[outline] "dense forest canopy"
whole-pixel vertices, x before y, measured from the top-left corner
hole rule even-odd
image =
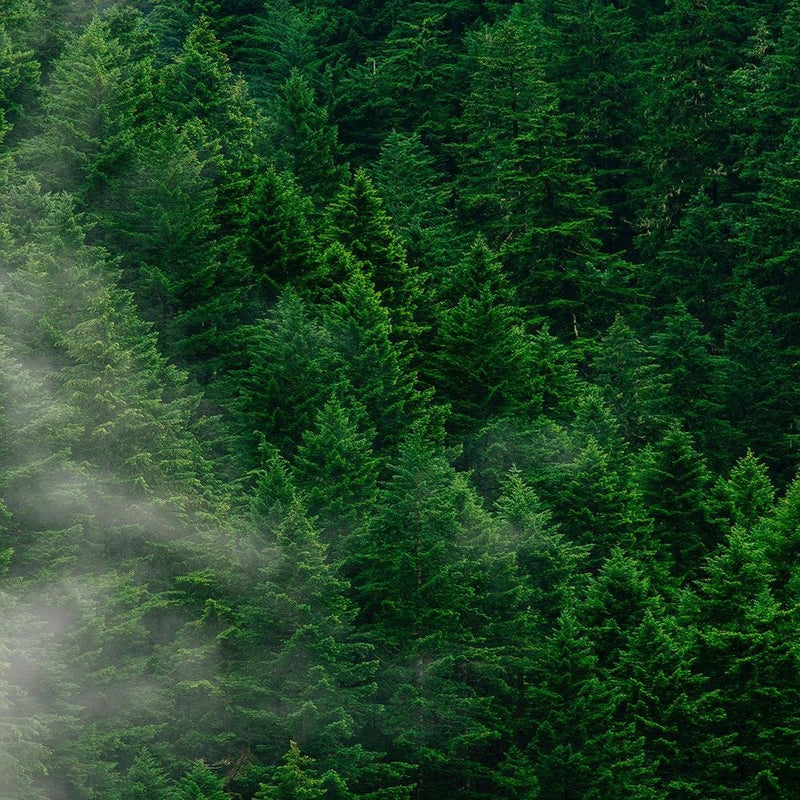
[[[483,0],[258,0],[3,0],[0,22],[0,800],[550,800],[714,800],[800,797],[800,484],[797,480],[800,401],[800,3],[795,0]]]

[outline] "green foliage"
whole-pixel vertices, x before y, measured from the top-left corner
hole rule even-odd
[[[253,800],[319,800],[327,796],[323,780],[309,773],[315,760],[307,756],[302,755],[296,743],[292,741],[289,749],[284,756],[284,764],[275,769],[273,778],[269,784],[263,784]]]
[[[496,415],[533,416],[539,409],[538,395],[540,378],[531,341],[521,324],[521,312],[515,305],[513,292],[497,260],[483,239],[478,238],[467,256],[445,279],[437,312],[438,324],[434,334],[430,369],[430,378],[442,400],[452,408],[452,429],[461,432]]]
[[[10,800],[268,800],[329,800],[742,799],[800,796],[800,672],[797,603],[800,592],[800,484],[797,480],[797,177],[800,2],[659,0],[392,1],[162,0],[110,4],[84,0],[6,0],[0,18],[0,797]]]

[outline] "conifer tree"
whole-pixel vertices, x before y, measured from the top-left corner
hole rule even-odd
[[[173,783],[167,776],[162,766],[148,750],[144,750],[136,756],[125,776],[122,789],[118,796],[120,800],[177,800],[177,792]]]
[[[481,666],[492,662],[491,653],[481,647],[479,599],[473,588],[479,569],[471,542],[487,521],[466,481],[452,469],[445,454],[426,438],[418,425],[404,442],[392,474],[378,500],[377,513],[368,520],[359,535],[354,538],[349,568],[360,609],[360,626],[376,644],[381,661],[378,699],[387,706],[387,715],[381,735],[398,759],[418,762],[417,784],[420,795],[431,798],[446,787],[457,786],[469,796],[480,783],[480,757],[496,734],[492,728],[488,697],[482,694]]]
[[[472,36],[468,63],[472,72],[472,83],[461,120],[464,142],[457,150],[461,167],[458,186],[464,216],[487,236],[490,245],[499,249],[518,289],[520,300],[542,317],[551,319],[558,333],[577,336],[612,322],[614,305],[626,290],[626,268],[620,259],[603,253],[598,232],[608,213],[599,203],[594,185],[569,154],[555,89],[543,76],[543,56],[534,49],[539,33],[534,22],[514,13],[511,18]]]
[[[650,267],[645,267],[641,273],[645,292],[652,298],[651,302],[660,308],[671,308],[677,298],[702,323],[704,330],[716,340],[720,341],[722,328],[730,316],[730,296],[733,289],[733,276],[741,256],[737,241],[737,211],[731,203],[723,204],[713,201],[708,192],[704,188],[687,200],[679,221],[669,233]]]
[[[641,458],[638,477],[646,506],[654,521],[654,534],[657,550],[657,558],[663,559],[679,581],[691,580],[698,577],[703,559],[712,552],[719,541],[720,531],[713,517],[710,499],[711,477],[704,458],[694,449],[692,437],[679,427],[672,427],[656,445],[644,451]]]
[[[232,405],[233,423],[241,435],[242,458],[249,469],[255,466],[259,433],[287,454],[292,452],[300,441],[303,431],[311,427],[315,414],[334,390],[337,381],[330,378],[337,375],[342,363],[330,333],[310,315],[306,306],[294,290],[287,288],[282,293],[276,305],[264,319],[241,332],[246,367],[230,377],[228,393],[233,397]]]
[[[716,460],[724,450],[722,444],[731,434],[722,418],[724,359],[716,352],[711,339],[703,330],[700,321],[690,313],[683,302],[679,301],[672,312],[664,320],[660,330],[652,335],[652,351],[667,385],[666,411],[677,418],[699,443],[701,451]]]
[[[766,466],[748,450],[747,454],[738,460],[732,469],[728,478],[719,485],[718,490],[724,506],[724,511],[733,525],[746,529],[751,529],[771,512],[775,497],[775,490],[768,474]]]
[[[0,24],[0,142],[21,110],[23,102],[28,99],[39,79],[40,66],[31,47],[32,27],[42,19],[32,2],[20,1],[7,4],[4,9],[3,20]]]
[[[177,797],[181,800],[228,800],[229,796],[225,791],[223,780],[217,775],[202,761],[197,761],[184,775],[179,783]]]
[[[606,398],[619,421],[623,435],[631,445],[638,446],[650,440],[664,430],[670,419],[666,413],[668,387],[656,361],[624,319],[618,317],[602,339],[596,349],[592,363],[595,383],[602,387]]]
[[[631,243],[633,210],[629,196],[634,137],[630,129],[637,122],[635,113],[631,113],[630,98],[634,91],[634,63],[638,50],[634,35],[635,25],[632,13],[620,4],[583,0],[577,3],[560,0],[544,0],[538,4],[545,25],[547,38],[545,68],[547,79],[559,87],[559,109],[563,115],[566,133],[583,165],[589,167],[598,191],[599,202],[611,212],[606,229],[601,232],[606,248],[628,247]]]
[[[515,305],[513,292],[499,263],[482,238],[478,238],[467,256],[445,280],[441,292],[438,324],[433,337],[433,352],[430,357],[430,379],[442,399],[452,407],[452,429],[460,433],[499,414],[533,416],[539,409],[539,376],[532,343],[521,325],[521,310]]]
[[[638,493],[632,484],[628,471],[620,468],[615,469],[610,455],[592,436],[567,468],[556,470],[551,480],[556,484],[554,505],[560,512],[557,516],[562,531],[570,541],[590,548],[591,553],[587,560],[593,569],[598,569],[617,547],[628,553],[643,554],[652,549],[650,527]]]
[[[700,632],[698,666],[709,678],[708,690],[722,709],[717,734],[728,739],[726,758],[708,763],[707,790],[724,797],[754,797],[792,795],[800,784],[800,773],[793,755],[800,740],[798,682],[800,666],[795,648],[790,644],[796,634],[796,621],[783,615],[769,590],[769,567],[761,543],[750,533],[739,527],[733,529],[719,554],[709,560],[706,579],[698,586],[697,621]]]
[[[645,763],[642,739],[635,736],[631,725],[617,720],[616,710],[622,699],[619,689],[601,678],[597,671],[597,661],[585,626],[579,621],[575,610],[568,607],[561,615],[559,626],[541,651],[528,695],[525,725],[527,769],[532,772],[544,796],[571,798],[658,798],[651,766]]]
[[[365,170],[356,170],[351,184],[343,186],[327,209],[325,215],[325,226],[322,237],[323,243],[338,242],[350,251],[366,268],[367,274],[379,293],[383,305],[389,310],[394,330],[393,339],[414,344],[419,331],[415,318],[421,290],[419,273],[408,264],[403,248],[391,227],[390,220],[372,183]]]
[[[272,168],[256,177],[253,192],[246,202],[247,242],[245,246],[252,275],[249,281],[252,309],[251,313],[260,316],[266,309],[266,305],[281,288],[290,283],[300,287],[307,281],[315,265],[317,254],[309,220],[311,209],[309,202],[301,196],[290,174],[279,174]]]
[[[296,742],[309,755],[319,760],[322,772],[335,767],[354,780],[360,780],[362,769],[369,773],[370,767],[379,772],[376,755],[354,741],[356,735],[363,744],[363,729],[370,719],[368,702],[374,690],[372,648],[352,629],[356,610],[345,594],[346,584],[327,561],[326,548],[307,517],[300,496],[293,497],[275,531],[264,530],[262,535],[270,542],[269,557],[260,564],[245,598],[236,610],[231,628],[225,634],[226,683],[237,740],[254,752],[260,760],[275,764],[283,753],[287,739]]]
[[[275,769],[274,775],[268,784],[262,784],[254,800],[321,800],[327,796],[323,780],[316,776],[311,772],[315,760],[302,754],[296,742],[292,741],[288,750],[283,758],[284,763]]]
[[[204,160],[217,188],[215,215],[222,236],[240,234],[245,200],[251,191],[256,165],[255,151],[256,131],[255,111],[244,81],[234,78],[228,59],[207,17],[201,17],[188,33],[180,53],[162,72],[161,95],[164,106],[180,125],[195,121],[194,129],[198,134],[197,148],[204,156]]]
[[[381,297],[363,271],[357,267],[348,277],[341,289],[341,299],[330,304],[325,310],[325,329],[343,365],[342,375],[355,399],[365,407],[369,426],[374,427],[377,435],[375,446],[378,451],[395,446],[411,423],[423,414],[423,401],[428,397],[415,389],[416,375],[410,368],[403,344],[393,340],[389,313],[381,301]]]
[[[781,351],[780,341],[771,328],[771,316],[761,293],[752,284],[746,283],[740,289],[735,299],[736,304],[734,317],[726,329],[723,355],[726,359],[725,392],[725,414],[734,429],[733,453],[739,456],[748,446],[763,459],[779,475],[791,466],[786,456],[795,450],[793,429],[797,408],[797,399],[793,378],[793,365]]]
[[[43,114],[39,121],[41,133],[25,142],[20,153],[22,163],[33,170],[46,189],[74,192],[81,201],[88,201],[102,192],[109,178],[126,170],[130,152],[133,129],[152,99],[152,69],[145,59],[133,61],[129,52],[112,34],[106,21],[97,16],[81,35],[74,38],[54,66],[43,103]]]
[[[299,70],[293,70],[281,88],[281,95],[272,114],[274,149],[279,155],[279,162],[283,168],[292,172],[304,194],[312,200],[317,211],[321,211],[336,195],[347,181],[348,172],[341,160],[336,127],[330,122],[325,108],[317,104],[311,83]]]
[[[293,466],[293,473],[299,486],[305,492],[310,514],[318,518],[322,530],[335,553],[342,554],[342,544],[333,545],[334,539],[339,540],[352,530],[355,523],[363,518],[374,502],[377,493],[378,461],[372,449],[371,436],[359,430],[358,421],[366,417],[366,410],[351,400],[354,410],[350,412],[340,399],[333,397],[319,410],[313,427],[304,432]]]
[[[377,191],[383,199],[387,211],[407,253],[410,265],[438,274],[451,264],[459,239],[450,207],[452,190],[444,182],[444,176],[437,167],[434,158],[418,133],[404,134],[393,130],[383,141],[379,155],[372,170]]]

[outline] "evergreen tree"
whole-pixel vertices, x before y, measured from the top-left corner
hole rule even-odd
[[[126,774],[122,790],[119,795],[119,800],[177,800],[177,794],[173,783],[166,775],[163,768],[150,751],[145,750],[137,755]]]
[[[578,336],[610,322],[615,304],[624,293],[627,280],[624,263],[603,253],[598,232],[608,213],[599,203],[594,185],[570,155],[554,88],[543,78],[542,55],[536,52],[534,41],[541,37],[534,22],[512,14],[511,18],[472,37],[469,65],[473,77],[461,120],[464,141],[458,149],[460,167],[459,194],[464,216],[487,236],[490,245],[498,248],[509,267],[521,300],[534,312],[552,320],[558,333]]]
[[[622,318],[618,317],[602,339],[596,349],[592,363],[594,381],[603,388],[606,399],[619,420],[622,434],[630,444],[636,446],[651,440],[665,429],[669,419],[666,411],[668,403],[666,381],[655,360],[636,334]]]
[[[402,247],[393,230],[383,204],[366,172],[358,169],[351,184],[343,186],[326,211],[323,243],[338,242],[349,250],[365,267],[380,296],[382,304],[389,310],[394,330],[394,341],[407,341],[413,345],[419,332],[415,319],[421,289],[419,276],[416,270],[408,264]]]
[[[264,319],[240,332],[246,364],[242,371],[231,376],[229,394],[235,398],[232,404],[233,423],[239,432],[243,463],[250,469],[257,463],[256,452],[259,433],[288,454],[299,444],[303,431],[311,427],[315,414],[334,390],[336,381],[330,379],[338,373],[341,363],[330,334],[322,325],[311,317],[304,303],[292,289],[285,289],[276,305]]]
[[[248,237],[246,249],[252,272],[250,287],[252,314],[259,316],[265,312],[267,304],[279,290],[289,283],[302,286],[314,268],[317,254],[309,220],[311,209],[308,201],[301,196],[292,177],[270,169],[257,177],[252,195],[247,199],[245,212]]]
[[[43,113],[40,120],[41,133],[22,144],[20,161],[34,171],[47,190],[73,191],[80,200],[89,201],[103,191],[109,178],[127,169],[133,131],[142,114],[152,102],[152,70],[146,59],[133,60],[129,52],[112,34],[106,21],[97,16],[81,35],[74,38],[54,66],[43,101]]]
[[[725,344],[723,354],[726,359],[725,388],[725,414],[734,429],[733,452],[737,456],[749,446],[779,475],[792,468],[786,455],[794,451],[794,427],[797,410],[797,399],[792,376],[793,366],[781,351],[780,344],[771,328],[771,317],[762,295],[753,285],[748,283],[743,285],[737,294],[734,318],[725,331]]]
[[[755,797],[790,795],[797,791],[800,779],[793,754],[798,746],[798,659],[796,650],[790,643],[796,634],[796,621],[782,615],[769,590],[770,575],[763,549],[754,537],[740,528],[734,528],[718,555],[709,560],[706,579],[698,586],[699,667],[709,678],[708,688],[723,711],[717,729],[719,735],[728,739],[726,760],[718,758],[708,764],[707,789],[723,797]]]
[[[349,532],[357,521],[362,519],[374,502],[377,493],[378,461],[372,449],[371,436],[360,431],[357,422],[365,417],[366,409],[356,406],[354,413],[350,413],[340,400],[334,397],[322,407],[316,417],[314,427],[304,432],[293,466],[297,483],[305,491],[310,514],[318,518],[328,541],[339,540]],[[341,544],[332,549],[341,554]]]
[[[33,3],[23,1],[8,3],[4,9],[3,20],[0,24],[0,142],[14,122],[24,103],[31,95],[38,82],[40,70],[40,66],[31,47],[33,26],[42,20]]]
[[[501,414],[531,416],[538,411],[540,378],[532,344],[521,325],[521,312],[515,304],[513,293],[499,263],[482,238],[478,238],[467,256],[447,278],[442,286],[438,324],[433,340],[434,351],[430,357],[430,379],[440,396],[452,409],[451,425],[455,431],[462,432],[492,416]]]
[[[711,477],[704,458],[695,450],[691,436],[678,427],[672,427],[658,444],[644,451],[641,458],[639,478],[643,499],[654,521],[654,532],[658,558],[663,559],[678,580],[692,580],[698,576],[702,561],[718,545],[720,530],[713,517],[710,499]]]
[[[444,176],[437,167],[435,160],[418,133],[404,134],[393,130],[384,140],[372,171],[377,191],[384,200],[386,209],[407,253],[410,266],[440,274],[452,261],[453,250],[457,249],[458,235],[450,207],[452,190],[444,182]]]
[[[410,368],[403,344],[393,341],[389,313],[381,301],[381,297],[362,270],[357,267],[347,278],[341,289],[341,299],[334,302],[325,310],[325,329],[343,365],[342,375],[355,399],[365,407],[369,426],[374,427],[377,434],[375,445],[377,451],[394,447],[412,422],[423,414],[423,402],[428,397],[415,389],[416,375]]]
[[[644,761],[643,740],[635,736],[631,725],[616,720],[616,710],[622,698],[615,686],[603,680],[597,672],[597,658],[592,649],[585,626],[578,621],[575,610],[568,607],[561,615],[558,627],[541,652],[527,697],[525,735],[527,739],[525,769],[534,775],[542,796],[573,798],[648,798],[657,797],[652,770]]]
[[[311,199],[318,211],[325,207],[347,181],[348,173],[341,160],[336,127],[330,123],[326,109],[316,103],[312,86],[309,81],[301,72],[293,70],[283,85],[280,98],[272,115],[274,149],[279,155],[281,166],[293,173],[305,195]]]
[[[225,791],[222,779],[218,776],[202,761],[199,761],[187,771],[179,783],[177,796],[182,800],[228,800],[229,796]]]
[[[724,451],[723,442],[731,435],[722,418],[722,407],[724,360],[715,351],[711,338],[703,331],[701,323],[688,310],[685,304],[679,301],[670,315],[665,318],[660,330],[652,335],[652,351],[667,384],[666,410],[680,420],[684,428],[696,438],[702,452],[716,460]]]
[[[381,661],[378,698],[388,707],[380,735],[400,760],[418,763],[417,792],[424,797],[433,797],[447,787],[458,786],[461,793],[480,796],[481,756],[497,734],[492,729],[489,700],[482,692],[481,671],[493,663],[492,653],[481,646],[478,607],[481,601],[472,588],[479,575],[472,540],[487,521],[466,481],[452,469],[444,453],[425,439],[418,425],[404,442],[392,475],[378,499],[377,510],[354,539],[349,569],[360,610],[360,626],[376,644]]]
[[[302,754],[296,743],[292,741],[288,750],[283,758],[284,763],[275,769],[274,776],[269,784],[263,784],[254,800],[320,800],[327,796],[323,780],[309,773],[313,767],[315,760]]]
[[[720,484],[718,489],[726,514],[733,525],[746,529],[751,529],[771,512],[775,497],[775,490],[770,479],[765,465],[749,450],[746,455],[738,460],[731,470],[729,478]]]

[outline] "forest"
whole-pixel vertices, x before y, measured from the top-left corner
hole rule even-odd
[[[800,0],[1,0],[0,5],[0,800],[755,800],[800,795]]]

